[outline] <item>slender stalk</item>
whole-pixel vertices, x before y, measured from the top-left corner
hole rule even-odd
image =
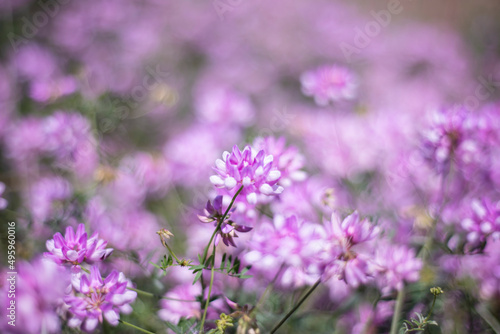
[[[433,309],[434,308],[437,297],[437,295],[434,295],[434,298],[430,309],[428,314],[424,320],[424,322],[427,322],[429,319],[432,313]]]
[[[282,319],[271,331],[270,334],[274,334],[286,321],[302,304],[312,293],[319,285],[321,282],[321,278],[316,281],[316,282],[307,292],[299,301]]]
[[[172,250],[168,245],[166,242],[164,244],[170,253],[174,258],[179,265],[181,261],[178,258]]]
[[[203,333],[204,327],[204,325],[208,309],[210,301],[211,294],[213,285],[215,269],[215,256],[212,262],[211,274],[211,277],[209,285],[209,289],[204,311],[202,319],[200,325],[200,333]],[[214,244],[213,248],[213,252],[215,255],[215,251],[216,247]]]
[[[476,312],[479,314],[492,329],[496,334],[500,334],[500,323],[491,313],[484,304],[482,304],[475,307]]]
[[[224,214],[218,223],[211,237],[209,242],[206,247],[203,254],[203,261],[202,265],[205,261],[208,253],[208,250],[216,234],[220,228],[221,224],[223,223],[227,216],[234,203],[234,202],[237,197],[241,192],[243,190],[243,186],[241,186],[235,194],[232,199],[229,205]]]
[[[130,327],[131,327],[144,333],[152,334],[156,334],[155,333],[142,328],[127,322],[122,320],[119,320],[119,322]]]
[[[264,300],[264,298],[267,294],[272,288],[278,277],[284,267],[284,264],[282,264],[273,279],[268,285],[256,304],[255,308],[252,309],[251,313],[255,313],[261,306]]]
[[[404,285],[398,292],[395,309],[394,314],[392,320],[390,334],[397,334],[399,329],[399,324],[401,316],[401,314],[404,302],[404,296],[405,294],[404,289]]]
[[[134,288],[130,287],[127,287],[128,290],[134,291],[142,295],[154,298],[161,299],[176,301],[185,302],[199,302],[196,300],[189,300],[172,298],[166,297],[159,295],[154,294],[149,292]]]

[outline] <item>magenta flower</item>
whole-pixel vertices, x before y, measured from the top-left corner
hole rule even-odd
[[[200,304],[196,302],[187,302],[190,300],[196,300],[202,293],[201,285],[198,283],[194,285],[190,283],[180,284],[175,287],[164,296],[168,298],[176,299],[178,300],[170,300],[162,299],[160,302],[160,310],[158,311],[158,315],[162,320],[177,324],[181,318],[201,318]]]
[[[264,276],[270,280],[276,275],[280,267],[283,266],[282,272],[277,282],[283,286],[297,288],[305,285],[312,284],[318,279],[317,271],[313,268],[316,257],[321,252],[323,230],[319,224],[315,224],[304,221],[293,215],[286,218],[280,215],[275,215],[273,223],[265,222],[260,225],[253,236],[252,240],[249,244],[250,250],[244,255],[244,259],[247,263],[252,265],[252,272],[256,272]]]
[[[233,239],[239,236],[235,232],[240,232],[244,233],[252,230],[252,227],[245,226],[237,224],[233,221],[229,219],[229,212],[224,222],[221,223],[221,227],[216,236],[215,237],[214,242],[217,247],[221,239],[227,247],[230,245],[234,247],[237,247]],[[221,220],[224,213],[222,208],[222,204],[223,196],[218,195],[214,200],[213,206],[210,201],[207,202],[205,210],[205,216],[197,215],[201,222],[208,223],[213,222],[216,227]],[[234,212],[234,209],[230,210]]]
[[[10,302],[15,300],[15,314],[16,320],[15,327],[8,324],[10,320],[0,322],[0,333],[20,334],[61,333],[61,320],[58,313],[62,305],[64,305],[63,299],[67,293],[67,288],[70,282],[70,274],[68,271],[47,259],[38,257],[27,262],[23,260],[17,263],[17,276],[7,275],[1,277],[5,282],[0,290],[0,304],[3,312],[0,312],[2,319],[8,319]],[[15,292],[15,299],[10,297],[13,297],[9,291],[10,283],[15,283],[16,287]]]
[[[340,217],[337,214],[333,213],[330,221],[325,223],[326,230],[329,234],[330,238],[337,240],[340,244],[343,250],[348,251],[355,245],[364,242],[374,239],[378,235],[379,229],[366,219],[361,219],[358,212],[354,211],[353,213],[341,221]]]
[[[500,203],[494,203],[488,198],[483,198],[481,201],[476,199],[471,202],[468,212],[467,218],[463,219],[461,223],[462,228],[467,232],[467,239],[470,243],[475,244],[485,241],[487,237],[491,235],[497,240],[500,236]]]
[[[323,278],[326,280],[334,276],[344,281],[351,286],[356,287],[367,282],[373,275],[371,267],[372,254],[363,247],[365,243],[374,239],[378,234],[379,229],[366,219],[361,219],[357,211],[348,216],[342,221],[338,215],[333,213],[330,221],[325,223],[326,237],[324,243],[324,250],[321,261],[324,268]]]
[[[280,194],[284,189],[277,184],[281,176],[281,172],[277,168],[273,166],[273,156],[266,154],[264,150],[257,151],[248,146],[242,151],[235,145],[231,153],[226,151],[223,155],[223,160],[217,158],[215,170],[217,174],[210,177],[211,183],[218,188],[223,188],[235,192],[239,187],[243,186],[242,195],[246,195],[246,198],[249,203],[254,204],[258,202],[258,196],[262,195],[266,196]]]
[[[325,106],[330,102],[336,102],[340,100],[351,99],[355,96],[356,92],[357,84],[353,74],[350,70],[344,67],[336,65],[331,65],[329,66],[323,66],[305,73],[300,78],[303,93],[308,96],[312,96],[317,104],[321,106]]]
[[[84,224],[79,224],[76,233],[74,231],[72,227],[67,227],[64,238],[60,233],[56,233],[53,239],[51,239],[46,242],[46,246],[49,252],[43,253],[46,257],[50,258],[59,264],[66,265],[72,265],[75,271],[79,271],[79,265],[84,262],[91,264],[105,259],[112,253],[113,249],[109,248],[105,248],[108,242],[98,238],[98,234],[96,232],[88,239]]]
[[[377,275],[377,281],[383,293],[389,293],[392,289],[399,290],[403,288],[404,282],[416,282],[419,278],[419,274],[423,264],[421,260],[417,258],[414,250],[410,249],[403,245],[397,246],[387,244],[377,245],[375,259]]]
[[[8,204],[8,202],[5,198],[1,197],[3,194],[5,190],[5,184],[1,182],[0,183],[0,210],[2,210],[6,208]]]
[[[462,108],[450,108],[439,110],[432,114],[432,119],[430,127],[423,135],[423,155],[434,167],[439,173],[447,172],[452,161],[456,163],[459,168],[463,169],[467,167],[474,169],[487,160],[484,156],[484,146],[480,138],[481,134],[478,127],[479,118],[475,115]]]
[[[75,328],[78,327],[87,332],[92,332],[97,327],[98,323],[102,323],[104,318],[113,326],[117,325],[120,317],[119,313],[129,314],[133,311],[129,304],[133,302],[137,296],[136,292],[126,288],[132,285],[121,272],[113,271],[103,280],[99,270],[96,266],[92,266],[90,275],[86,274],[82,275],[76,285],[76,291],[74,296],[66,296],[65,301],[69,307],[68,311],[73,315],[68,322],[68,326]]]
[[[297,148],[293,146],[286,147],[286,141],[284,137],[277,138],[271,137],[258,137],[253,142],[252,147],[257,150],[263,150],[267,153],[273,156],[273,166],[279,170],[281,174],[279,184],[285,187],[289,187],[292,183],[306,180],[307,174],[301,170],[304,166],[305,162],[305,158],[299,153]]]
[[[196,100],[196,111],[202,120],[212,124],[224,124],[249,125],[255,118],[255,112],[250,100],[247,96],[229,88],[223,87],[211,87],[203,91]]]

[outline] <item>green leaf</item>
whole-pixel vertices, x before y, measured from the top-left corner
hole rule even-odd
[[[237,277],[240,277],[238,278],[245,279],[251,278],[254,276],[250,275],[241,275]]]
[[[160,270],[162,270],[164,269],[157,264],[150,261],[149,260],[149,264],[153,265],[155,267]]]
[[[205,265],[201,264],[199,265],[194,265],[189,268],[191,270],[192,270],[196,271],[201,270],[205,268]]]
[[[172,258],[171,254],[169,254],[167,262],[167,266],[170,267],[168,266],[172,266],[173,262],[173,256]]]
[[[192,284],[194,285],[200,278],[203,272],[202,270],[201,270],[197,272],[195,276],[194,280]]]
[[[227,254],[225,252],[222,256],[221,263],[220,269],[221,267],[221,269],[225,268]]]

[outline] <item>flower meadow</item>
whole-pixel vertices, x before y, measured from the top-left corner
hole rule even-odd
[[[500,5],[493,2],[442,1],[438,3],[404,0],[361,2],[316,0],[306,1],[281,0],[271,1],[222,0],[201,1],[145,0],[13,0],[0,3],[0,250],[0,332],[16,334],[90,333],[247,334],[282,333],[389,334],[419,333],[500,333]]]

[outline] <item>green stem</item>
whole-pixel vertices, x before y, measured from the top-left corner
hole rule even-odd
[[[168,245],[166,242],[164,244],[170,253],[174,258],[179,265],[180,263],[180,261],[172,250]]]
[[[398,292],[395,309],[394,314],[392,320],[390,334],[397,334],[399,329],[399,324],[402,310],[404,302],[404,287],[402,287]]]
[[[476,312],[484,319],[493,330],[496,334],[500,334],[500,323],[484,304],[482,304],[475,307]]]
[[[302,304],[312,293],[319,285],[321,282],[321,278],[316,281],[316,282],[298,302],[295,307],[292,308],[282,319],[271,331],[270,334],[272,334],[276,332],[285,322]]]
[[[270,282],[256,304],[255,308],[252,309],[251,314],[255,313],[261,306],[264,300],[264,298],[274,285],[279,275],[284,267],[284,264],[282,264],[279,269],[272,281]]]
[[[208,309],[210,301],[211,294],[213,285],[215,268],[215,258],[214,256],[212,263],[211,273],[211,277],[209,285],[209,289],[204,311],[202,319],[200,325],[200,333],[203,333],[204,327],[204,325]],[[216,248],[215,244],[213,247],[213,252],[215,255]]]
[[[226,218],[229,212],[233,205],[235,200],[239,194],[240,194],[243,189],[242,185],[235,194],[232,199],[229,205],[224,214],[218,223],[211,237],[209,242],[206,247],[203,254],[203,262],[200,264],[204,264],[205,261],[208,253],[208,249],[209,249],[212,242],[222,223]]]
[[[430,317],[432,313],[437,297],[437,295],[434,295],[433,303],[432,303],[431,307],[427,316],[424,320],[424,323],[426,323]]]
[[[119,320],[119,322],[130,327],[131,327],[144,333],[152,334],[156,334],[155,333],[142,328],[127,322],[122,320]]]
[[[196,300],[188,300],[172,298],[166,297],[159,295],[154,294],[149,292],[134,288],[128,287],[126,288],[129,290],[134,291],[142,295],[159,299],[171,300],[175,301],[186,302],[199,302]]]

